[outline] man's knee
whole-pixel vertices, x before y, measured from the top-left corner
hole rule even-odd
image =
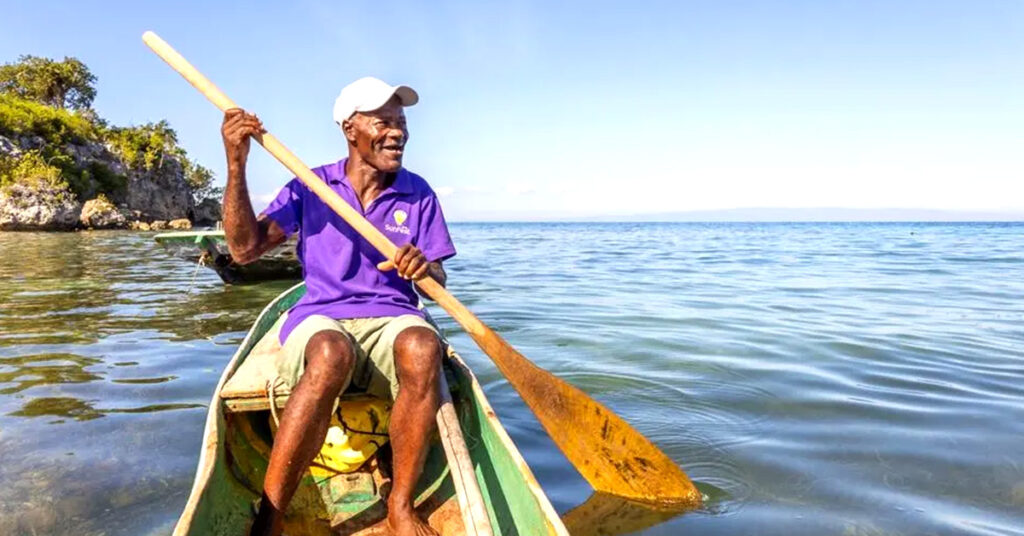
[[[420,325],[404,329],[396,338],[394,346],[394,354],[399,383],[402,389],[411,389],[415,391],[427,390],[437,385],[440,372],[441,358],[441,346],[437,334],[433,331]]]
[[[307,343],[305,350],[305,370],[304,375],[317,384],[325,388],[340,389],[355,364],[355,356],[351,343],[345,335],[337,331],[329,330],[322,330],[313,335]]]

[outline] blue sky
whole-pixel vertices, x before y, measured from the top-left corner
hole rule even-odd
[[[367,74],[416,88],[422,102],[407,111],[412,135],[404,164],[432,182],[450,220],[555,218],[747,207],[899,207],[960,210],[1024,210],[1024,1],[634,2],[378,2],[176,3],[160,6],[147,3],[0,2],[0,62],[13,61],[20,54],[79,57],[98,75],[97,111],[117,125],[169,119],[190,154],[225,178],[218,112],[140,42],[142,31],[155,30],[239,103],[260,115],[269,129],[311,166],[333,161],[345,154],[344,143],[330,117],[332,102],[343,84]],[[259,149],[254,149],[248,174],[257,207],[289,178],[287,171]]]

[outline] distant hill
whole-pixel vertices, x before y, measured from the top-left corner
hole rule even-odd
[[[818,208],[755,208],[689,211],[594,218],[590,221],[611,221],[615,220],[638,221],[684,221],[789,222],[815,222],[822,221],[837,222],[876,221],[880,222],[943,221],[1024,221],[1024,211],[961,211],[895,208],[867,209],[822,207]]]

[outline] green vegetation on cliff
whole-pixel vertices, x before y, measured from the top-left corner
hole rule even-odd
[[[178,145],[177,135],[165,119],[155,123],[150,123],[140,126],[121,128],[115,127],[106,129],[106,139],[114,151],[120,156],[127,166],[137,169],[152,170],[162,165],[162,160],[168,156],[177,157],[182,164],[185,181],[190,187],[197,202],[208,197],[219,197],[221,190],[212,186],[214,176],[210,170],[188,158],[185,150]]]
[[[11,135],[26,135],[42,137],[46,142],[52,144],[81,143],[97,139],[100,134],[101,127],[82,115],[29,100],[4,91],[4,86],[0,83],[0,133]]]
[[[16,158],[0,154],[0,188],[18,182],[34,185],[57,186],[67,183],[62,179],[60,169],[48,164],[39,151],[28,151]]]
[[[114,172],[106,165],[98,161],[76,161],[70,147],[96,143],[103,144],[108,136],[108,129],[77,114],[10,95],[0,94],[0,135],[15,139],[25,139],[30,147],[15,155],[0,153],[0,186],[17,182],[29,182],[45,176],[53,184],[65,183],[78,197],[92,193],[108,193],[115,197],[122,197],[127,180],[125,176]],[[52,176],[56,169],[57,177]]]
[[[41,181],[47,184],[65,186],[81,200],[103,194],[115,200],[124,198],[130,172],[142,176],[161,169],[169,158],[179,165],[195,201],[218,195],[211,171],[188,158],[186,151],[179,145],[176,134],[166,121],[126,127],[110,126],[89,107],[96,95],[95,78],[84,64],[73,57],[59,61],[23,55],[17,62],[0,66],[0,135],[13,142],[14,148],[0,146],[0,188],[14,183],[37,184]],[[114,158],[105,158],[99,152],[109,152]]]

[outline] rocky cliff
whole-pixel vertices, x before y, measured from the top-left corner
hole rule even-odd
[[[220,218],[220,207],[216,199],[217,190],[210,188],[212,173],[191,161],[177,144],[176,135],[165,122],[126,128],[110,127],[101,121],[0,94],[0,230],[72,230],[80,228],[167,228],[172,220],[177,229],[191,224],[212,225]],[[199,193],[210,197],[198,202]]]
[[[0,189],[0,230],[71,230],[77,228],[127,228],[133,221],[147,223],[185,219],[198,224],[210,225],[220,218],[220,207],[216,200],[208,199],[201,203],[202,210],[198,212],[190,185],[186,182],[182,162],[174,156],[167,157],[150,169],[139,169],[128,165],[109,147],[97,141],[83,144],[67,144],[61,150],[72,157],[75,167],[84,171],[85,178],[77,196],[66,184],[27,180],[34,177],[23,176],[16,182]],[[40,151],[43,147],[42,139],[27,137],[13,139],[0,135],[0,158],[18,161],[28,151]],[[107,188],[97,176],[112,177],[122,186]],[[109,215],[95,216],[100,208]],[[101,195],[105,203],[93,203]],[[89,208],[88,214],[83,214],[83,205]]]

